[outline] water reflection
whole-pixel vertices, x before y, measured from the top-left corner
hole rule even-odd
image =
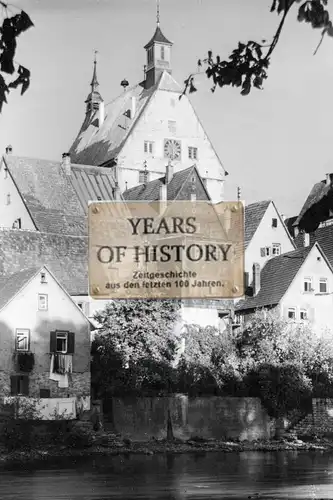
[[[245,452],[237,454],[210,453],[198,455],[136,456],[126,457],[99,457],[39,465],[38,467],[22,468],[1,471],[1,499],[52,500],[102,500],[118,498],[129,499],[170,499],[174,500],[193,499],[246,499],[250,496],[260,499],[308,499],[333,498],[333,457],[328,454],[287,452],[271,453]]]

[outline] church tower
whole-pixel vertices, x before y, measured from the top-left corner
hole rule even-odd
[[[145,88],[148,89],[157,83],[158,80],[163,71],[167,71],[170,75],[172,73],[171,66],[171,51],[173,43],[165,37],[160,28],[159,5],[157,11],[157,24],[155,32],[151,39],[144,47],[147,55],[146,70]]]
[[[94,116],[96,112],[99,112],[99,116],[98,120],[100,126],[103,119],[102,117],[104,108],[104,102],[98,89],[99,85],[97,78],[97,67],[96,52],[95,50],[94,66],[92,79],[91,84],[91,90],[87,97],[85,101],[86,107],[86,116],[82,128],[83,131],[88,127],[91,122],[92,117]]]

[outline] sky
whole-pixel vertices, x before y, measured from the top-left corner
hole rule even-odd
[[[203,74],[195,79],[198,92],[189,96],[228,174],[226,178],[225,193],[227,201],[236,199],[238,186],[246,204],[271,198],[284,216],[297,215],[314,183],[322,180],[327,172],[333,172],[333,129],[332,125],[333,89],[333,38],[326,38],[317,54],[312,55],[320,39],[320,32],[296,21],[296,9],[287,20],[280,42],[273,55],[268,78],[262,91],[256,89],[244,98],[236,88],[217,89],[214,94],[210,92],[211,83]],[[123,91],[119,83],[124,77],[132,85],[142,80],[146,54],[143,48],[154,33],[156,20],[156,0],[11,0],[29,14],[35,26],[19,37],[16,61],[31,70],[31,87],[22,97],[17,91],[10,94],[0,116],[0,154],[11,143],[15,155],[60,161],[62,153],[68,150],[76,136],[83,121],[92,73],[94,50],[98,50],[98,77],[101,93],[106,103]],[[173,76],[181,84],[188,75],[197,69],[197,59],[206,57],[208,49],[226,59],[239,41],[271,39],[280,18],[269,12],[272,0],[160,0],[161,28],[166,37],[174,42],[172,58]]]

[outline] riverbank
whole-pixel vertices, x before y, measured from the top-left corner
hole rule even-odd
[[[230,441],[200,440],[191,440],[185,441],[175,440],[171,443],[164,440],[152,440],[145,442],[132,442],[128,440],[114,440],[110,444],[110,437],[100,441],[97,436],[96,442],[90,446],[81,449],[62,446],[52,446],[25,451],[13,451],[7,454],[4,450],[0,451],[0,467],[4,466],[43,461],[67,457],[81,457],[97,455],[112,456],[118,455],[143,454],[147,455],[162,454],[180,454],[197,453],[220,452],[245,452],[254,451],[258,452],[293,451],[332,451],[333,447],[333,441],[328,439],[317,439],[310,442],[299,440],[254,441],[250,442],[245,441],[239,442]]]

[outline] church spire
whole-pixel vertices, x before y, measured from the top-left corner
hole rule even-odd
[[[160,19],[159,4],[159,0],[157,0],[157,27],[159,27],[160,23]]]
[[[96,70],[97,62],[97,55],[98,51],[96,50],[95,49],[94,62],[94,67],[92,80],[91,82],[92,92],[96,91],[99,85],[97,78],[97,68]]]
[[[146,77],[145,82],[145,88],[149,88],[157,83],[164,70],[171,74],[171,52],[172,42],[167,39],[162,32],[160,26],[160,7],[159,0],[157,0],[156,25],[155,33],[148,43],[144,47],[147,53]]]
[[[86,104],[86,113],[90,115],[95,111],[99,109],[100,105],[103,101],[103,100],[98,90],[99,84],[97,78],[97,52],[95,49],[94,61],[94,65],[93,74],[91,82],[91,92],[89,93],[87,98],[85,102]]]

